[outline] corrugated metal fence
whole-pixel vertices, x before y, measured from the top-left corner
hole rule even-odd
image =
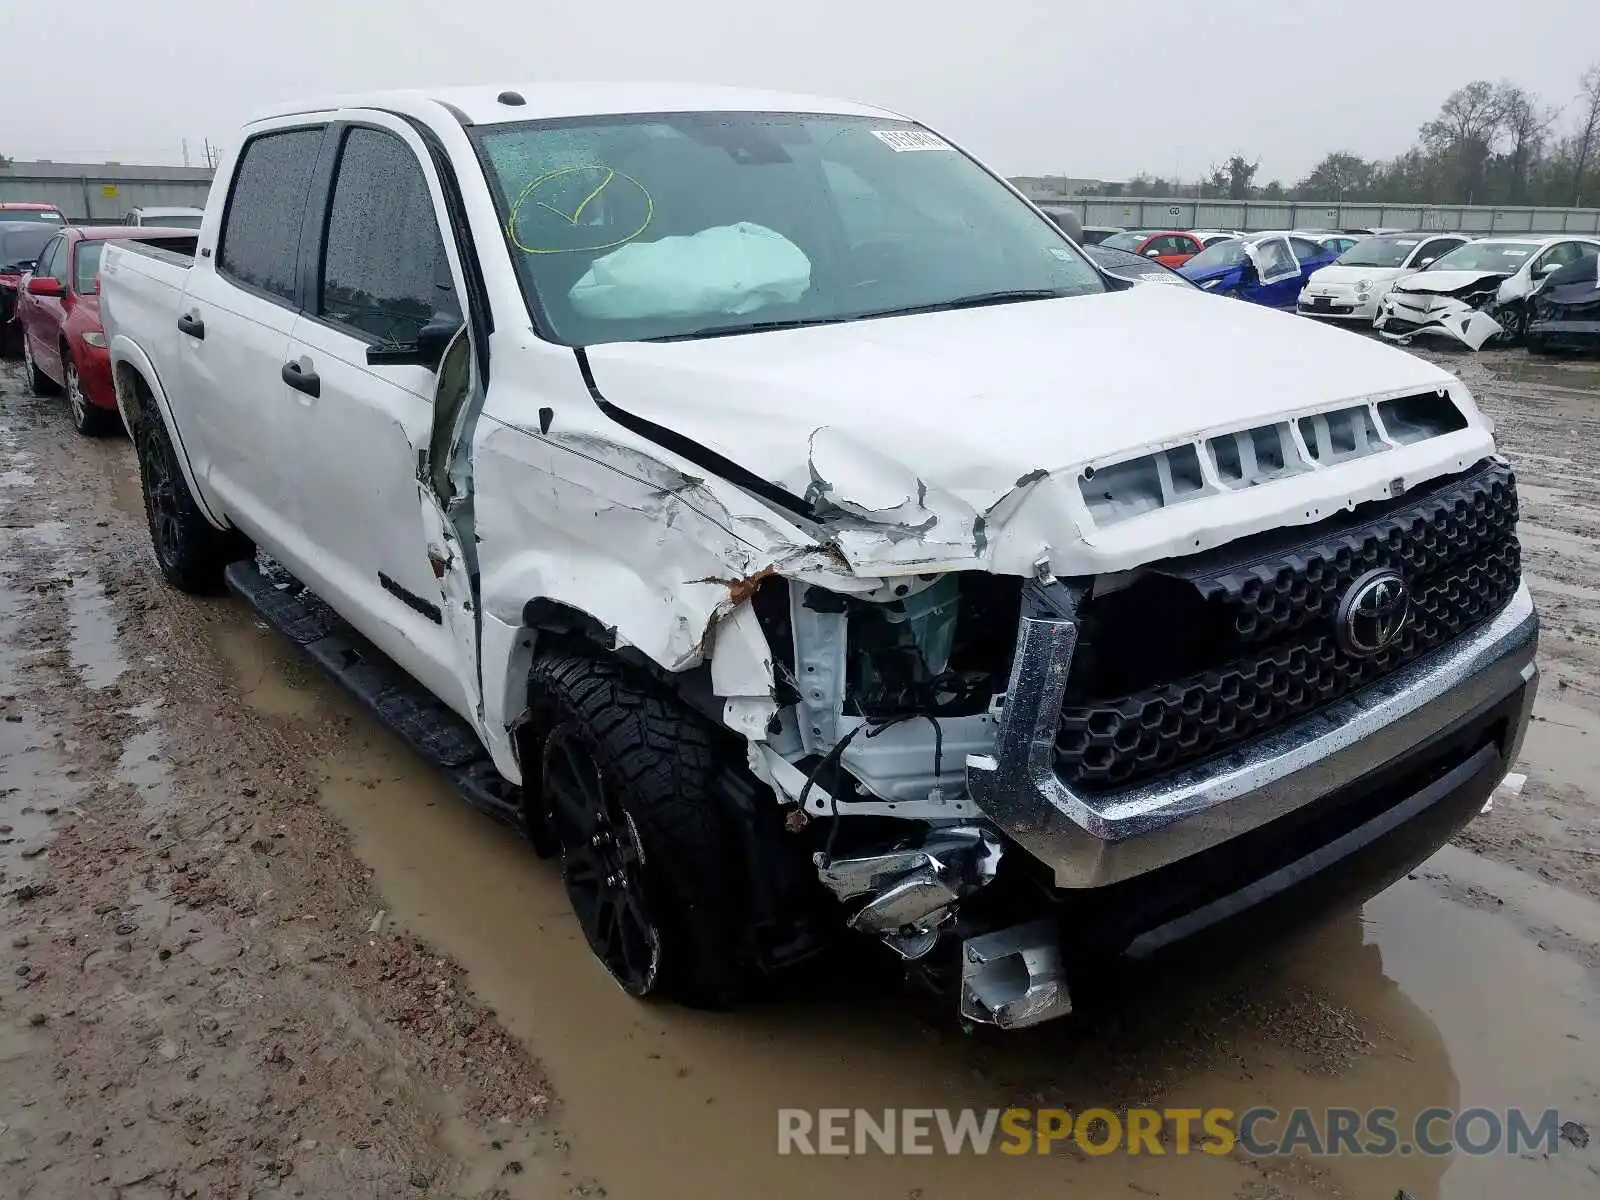
[[[1466,231],[1480,235],[1532,233],[1600,233],[1600,209],[1418,205],[1354,203],[1199,200],[1176,198],[1117,197],[1066,198],[1036,197],[1041,208],[1076,212],[1086,226],[1118,226],[1126,228],[1223,229],[1255,230],[1302,228],[1348,229],[1381,227]]]
[[[151,205],[204,207],[212,173],[208,168],[148,166],[111,163],[97,164],[16,161],[0,166],[0,201],[22,201],[53,204],[73,222],[118,221],[132,208]]]

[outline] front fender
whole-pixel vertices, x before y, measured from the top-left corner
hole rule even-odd
[[[137,435],[136,423],[142,401],[132,393],[132,382],[127,373],[132,371],[143,384],[150,403],[155,405],[174,447],[185,483],[202,515],[218,529],[229,529],[227,522],[209,504],[192,466],[179,426],[174,418],[170,402],[154,363],[137,343],[125,335],[112,336],[108,347],[118,410],[125,427]]]

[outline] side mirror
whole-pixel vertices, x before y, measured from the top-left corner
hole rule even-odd
[[[1436,259],[1432,257],[1425,257],[1417,261],[1418,268],[1425,268],[1432,264]]]
[[[27,287],[28,292],[33,295],[48,297],[61,297],[64,293],[64,287],[58,280],[50,276],[35,276],[29,280]]]
[[[1160,257],[1160,251],[1153,248],[1145,252],[1145,256],[1153,259]]]
[[[1554,262],[1550,262],[1539,267],[1537,274],[1541,277],[1547,276],[1560,269],[1564,264]]]
[[[432,371],[437,369],[456,332],[462,327],[462,321],[452,316],[435,316],[417,332],[416,341],[408,345],[384,345],[369,347],[367,354],[368,365],[396,366],[401,365],[421,365]]]

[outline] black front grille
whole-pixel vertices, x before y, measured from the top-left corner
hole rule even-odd
[[[1505,464],[1491,462],[1422,495],[1370,506],[1292,535],[1250,539],[1211,555],[1171,564],[1161,574],[1184,583],[1199,598],[1193,628],[1210,630],[1214,661],[1197,670],[1185,663],[1179,676],[1108,696],[1075,694],[1070,683],[1056,745],[1056,770],[1066,784],[1086,793],[1128,786],[1260,736],[1352,692],[1489,619],[1508,603],[1520,583],[1520,551],[1515,534],[1517,503],[1514,476]],[[1378,566],[1399,570],[1411,591],[1412,611],[1407,627],[1392,646],[1371,658],[1352,657],[1334,639],[1334,620],[1341,599],[1354,580]],[[1117,645],[1095,647],[1100,660],[1135,657],[1131,641],[1120,654]],[[1117,636],[1131,640],[1139,629],[1123,625]]]

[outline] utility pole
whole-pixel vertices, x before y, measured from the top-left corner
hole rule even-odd
[[[190,165],[190,157],[188,139],[185,137],[181,139],[183,164],[187,169]]]

